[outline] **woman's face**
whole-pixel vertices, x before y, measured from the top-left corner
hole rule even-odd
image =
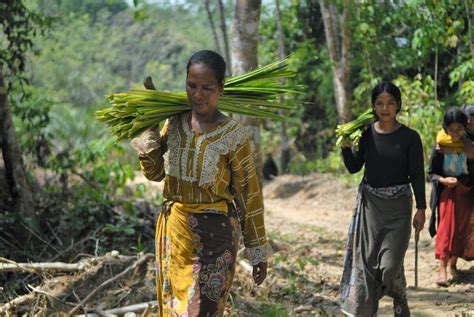
[[[454,122],[447,126],[446,133],[451,136],[454,142],[455,141],[456,142],[461,140],[465,132],[464,126],[460,123]]]
[[[200,115],[206,115],[216,111],[218,98],[223,93],[223,83],[219,83],[216,79],[214,72],[209,66],[202,64],[192,64],[189,68],[186,83],[186,93],[193,110]]]
[[[474,133],[474,114],[472,115],[470,115],[466,118],[468,118],[467,123],[466,129],[470,132],[468,133]]]
[[[395,120],[399,107],[398,103],[392,95],[387,92],[381,92],[377,97],[374,103],[373,108],[379,119],[379,121],[387,122]]]

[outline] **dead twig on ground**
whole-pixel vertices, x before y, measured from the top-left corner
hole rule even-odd
[[[131,312],[144,312],[140,315],[146,317],[147,317],[151,314],[153,307],[157,305],[157,301],[152,301],[144,303],[143,303],[111,309],[110,310],[106,310],[100,311],[100,314],[88,313],[87,314],[88,317],[97,317],[105,315],[109,316],[112,315],[120,315]],[[84,317],[87,315],[74,315],[77,317]]]
[[[253,273],[253,268],[249,263],[242,259],[241,258],[238,262],[239,264],[243,269],[251,274]]]
[[[23,295],[16,298],[0,306],[0,314],[5,314],[10,311],[10,310],[27,302],[33,301],[35,296],[34,292],[29,294]]]
[[[253,268],[248,262],[243,259],[239,259],[238,262],[238,263],[243,269],[251,274],[253,273]],[[245,249],[246,248],[241,248],[237,253],[237,258],[239,258],[243,253]]]
[[[71,306],[75,306],[77,304],[75,303],[74,303],[62,300],[56,296],[53,295],[47,292],[35,287],[31,285],[28,285],[28,286],[33,292],[45,295],[49,298],[51,298],[63,304]]]
[[[79,303],[81,303],[81,299],[80,298],[76,293],[74,290],[72,291],[73,295]],[[86,315],[87,313],[87,311],[83,305],[79,304],[78,307],[79,305],[79,309],[81,309]]]
[[[46,224],[50,230],[53,235],[61,246],[61,247],[63,246],[63,242],[57,235],[57,234],[49,222],[46,222]]]
[[[75,243],[72,241],[70,246],[66,249],[62,251],[55,256],[53,257],[52,261],[53,261],[72,250],[77,246],[87,241],[87,240],[91,240],[95,237],[96,233],[103,227],[102,225],[99,227],[86,237],[80,240]]]
[[[32,229],[28,226],[24,224],[21,225],[25,228],[25,229],[39,240],[48,246],[52,249],[57,253],[61,251],[55,247],[49,242],[47,241]]]
[[[146,308],[143,312],[141,316],[142,317],[147,317],[151,314],[152,308],[152,304],[150,303],[146,303]]]
[[[81,302],[68,312],[69,315],[71,315],[78,311],[78,309],[86,303],[94,296],[103,289],[109,285],[125,276],[131,271],[140,266],[149,260],[154,258],[154,254],[147,254],[142,257],[136,261],[129,267],[125,270],[119,274],[107,280],[100,285],[91,292],[89,294],[86,298],[84,298]]]
[[[85,268],[83,263],[76,263],[74,264],[57,262],[35,263],[18,263],[8,260],[9,263],[0,263],[0,272],[18,272],[22,271],[29,272],[59,271],[66,272],[72,272],[81,271]],[[1,260],[7,260],[7,259],[0,259]]]

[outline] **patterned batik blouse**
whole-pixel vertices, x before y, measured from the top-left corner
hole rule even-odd
[[[234,119],[228,118],[213,129],[202,133],[192,131],[190,121],[191,112],[187,112],[170,118],[165,124],[160,133],[160,139],[148,141],[146,153],[139,154],[142,169],[144,174],[149,180],[158,181],[165,179],[163,195],[168,203],[179,204],[181,209],[196,213],[227,213],[228,203],[235,202],[239,214],[245,246],[245,257],[254,265],[260,262],[265,262],[270,249],[266,240],[264,221],[263,199],[260,184],[256,171],[250,143],[244,127]]]

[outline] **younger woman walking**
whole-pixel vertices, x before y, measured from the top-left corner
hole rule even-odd
[[[425,190],[422,143],[418,133],[398,122],[397,117],[402,105],[401,93],[397,86],[389,82],[382,82],[372,90],[372,107],[377,119],[363,134],[358,148],[343,148],[342,153],[345,164],[349,172],[356,173],[365,166],[363,179],[359,187],[357,204],[349,231],[346,256],[341,284],[341,304],[342,312],[349,316],[374,316],[377,312],[380,298],[387,295],[393,298],[395,316],[410,316],[406,293],[406,283],[404,274],[403,263],[411,232],[411,223],[418,232],[423,228],[425,220]],[[415,195],[417,210],[412,222],[412,194],[410,183]]]

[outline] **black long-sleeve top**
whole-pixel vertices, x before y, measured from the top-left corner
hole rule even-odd
[[[424,166],[423,152],[421,138],[417,132],[403,125],[391,133],[383,134],[376,132],[373,123],[371,127],[365,130],[359,143],[359,149],[351,148],[343,148],[342,153],[345,165],[350,173],[355,173],[361,170],[365,163],[364,177],[364,181],[374,188],[385,187],[411,183],[414,192],[416,203],[416,208],[421,209],[426,209]]]
[[[470,172],[470,182],[473,187],[474,185],[474,159],[468,159],[467,165],[468,163],[468,169]],[[474,133],[470,133],[466,132],[467,136],[471,142],[474,142]]]

